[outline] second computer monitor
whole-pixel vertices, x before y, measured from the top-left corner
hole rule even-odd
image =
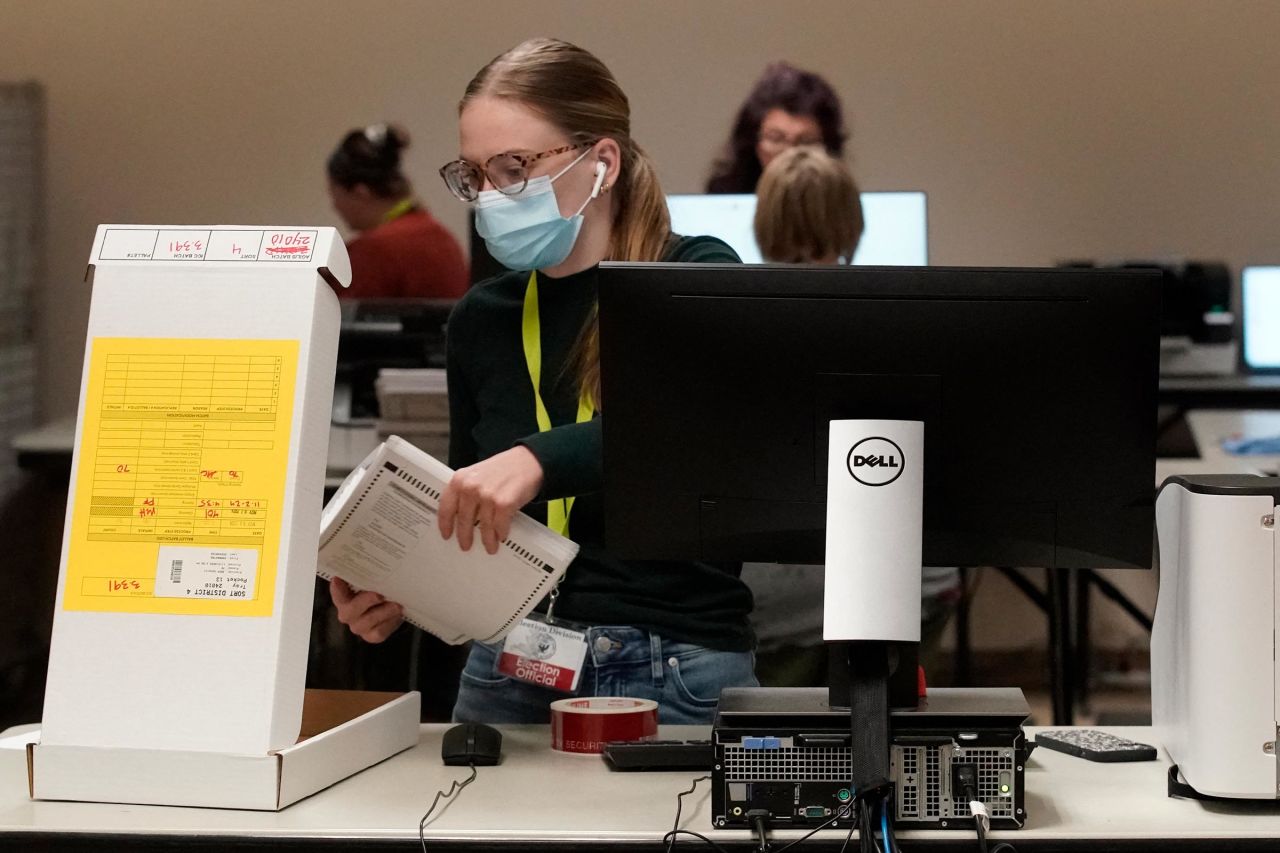
[[[1252,372],[1280,373],[1280,266],[1251,266],[1243,268],[1241,276],[1242,310],[1243,367]]]
[[[924,191],[864,192],[860,194],[864,223],[864,231],[852,261],[854,265],[919,266],[928,265],[927,200]],[[668,195],[668,203],[673,231],[678,234],[715,236],[730,244],[745,263],[761,263],[763,259],[755,239],[753,224],[756,207],[756,196],[752,194],[728,194],[694,195]]]

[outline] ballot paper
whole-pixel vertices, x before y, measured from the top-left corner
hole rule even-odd
[[[446,465],[397,436],[390,436],[353,471],[324,509],[317,573],[326,580],[337,576],[356,589],[374,591],[403,606],[406,620],[454,645],[474,639],[492,643],[506,635],[554,587],[578,552],[578,545],[522,513],[514,516],[508,537],[493,556],[487,553],[477,538],[470,551],[461,551],[456,538],[442,539],[436,523],[441,493],[454,472]]]

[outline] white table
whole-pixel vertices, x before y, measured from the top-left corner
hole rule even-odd
[[[417,823],[437,790],[470,771],[441,766],[439,747],[444,725],[425,725],[419,745],[278,813],[35,801],[28,800],[24,752],[0,749],[0,849],[44,850],[85,849],[93,843],[110,850],[195,849],[341,849],[345,851],[417,849]],[[479,768],[478,779],[438,813],[427,829],[428,846],[438,849],[574,849],[628,848],[660,852],[662,835],[672,827],[678,793],[688,788],[696,773],[612,773],[598,757],[553,753],[547,726],[504,727],[504,760],[499,767]],[[1026,772],[1028,823],[1021,831],[992,832],[992,838],[1013,842],[1020,853],[1050,850],[1277,849],[1280,845],[1280,804],[1206,803],[1165,796],[1166,756],[1152,762],[1101,765],[1040,748],[1031,756]],[[710,828],[710,785],[703,781],[684,803],[680,827],[707,834],[724,847],[750,850],[751,834]],[[977,850],[974,835],[966,830],[907,831],[898,835],[905,850],[938,849]],[[796,850],[838,849],[845,831],[826,830]],[[672,726],[661,731],[667,737],[706,737],[706,729]],[[1150,729],[1118,727],[1108,731],[1151,743]],[[676,849],[703,849],[700,841],[684,838]],[[776,832],[779,843],[799,837],[800,830]]]
[[[1168,476],[1242,473],[1259,474],[1275,474],[1280,468],[1280,455],[1238,455],[1227,453],[1222,447],[1222,440],[1235,437],[1258,438],[1280,436],[1280,410],[1245,410],[1199,409],[1186,412],[1184,416],[1196,445],[1199,458],[1161,458],[1156,460],[1156,481],[1159,486]]]

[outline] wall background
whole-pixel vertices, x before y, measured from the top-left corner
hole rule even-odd
[[[1280,262],[1280,54],[1280,4],[1264,0],[1053,0],[1035,3],[1016,0],[817,0],[785,5],[718,0],[609,3],[548,0],[527,4],[481,0],[446,4],[399,0],[189,3],[160,0],[105,0],[101,2],[0,0],[0,80],[37,79],[47,86],[49,116],[46,275],[37,303],[42,413],[46,419],[75,411],[89,294],[81,276],[97,223],[336,223],[324,190],[323,161],[346,129],[386,118],[403,123],[414,135],[406,166],[428,206],[462,237],[465,212],[441,186],[434,168],[456,154],[455,104],[467,80],[490,57],[531,34],[558,35],[586,46],[610,65],[633,100],[634,134],[653,153],[668,192],[698,191],[740,101],[766,62],[782,57],[826,75],[844,98],[852,129],[851,161],[863,189],[925,189],[929,195],[931,259],[939,265],[1048,264],[1065,258],[1207,257],[1230,263]],[[1008,622],[997,608],[975,639],[980,645],[1043,637],[1038,620]],[[1151,577],[1128,578],[1150,596]],[[1103,612],[1103,642],[1113,621]]]

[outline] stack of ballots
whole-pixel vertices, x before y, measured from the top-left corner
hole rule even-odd
[[[449,424],[446,373],[443,369],[397,369],[385,368],[380,370],[375,385],[380,414],[377,424],[378,437],[384,439],[391,435],[397,435],[422,450],[438,458],[448,458]]]

